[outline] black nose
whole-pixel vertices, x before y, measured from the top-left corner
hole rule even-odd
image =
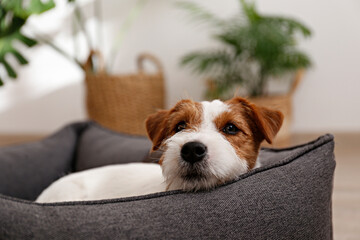
[[[203,144],[199,142],[189,142],[185,144],[184,144],[181,150],[181,156],[186,162],[193,163],[200,161],[204,158],[207,152],[207,147]]]

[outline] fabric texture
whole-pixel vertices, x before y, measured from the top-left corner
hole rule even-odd
[[[40,142],[17,146],[0,148],[0,239],[332,239],[332,222],[331,201],[335,163],[333,151],[334,147],[333,135],[325,135],[310,143],[286,149],[262,149],[260,156],[263,166],[240,176],[238,180],[219,187],[213,190],[194,193],[187,193],[180,191],[172,191],[128,198],[93,201],[40,204],[31,201],[51,182],[77,165],[76,160],[93,147],[89,136],[102,136],[95,134],[84,134],[92,129],[93,123],[79,123],[66,127],[56,134]],[[111,153],[97,155],[111,158]],[[98,159],[103,163],[107,163],[110,159]],[[109,140],[108,145],[118,144]],[[128,161],[118,157],[119,162]],[[106,134],[116,134],[107,130]],[[132,160],[138,160],[140,156]],[[99,163],[91,163],[92,166]]]
[[[49,185],[54,181],[64,175],[72,171],[73,165],[73,160],[75,157],[78,139],[84,129],[88,127],[89,123],[77,123],[65,127],[61,130],[53,135],[41,141],[24,144],[5,147],[0,147],[0,193],[10,196],[30,200],[35,200],[38,195]]]
[[[112,164],[136,162],[141,162],[148,158],[150,148],[152,145],[150,140],[145,137],[117,133],[107,129],[93,122],[79,138],[79,143],[77,151],[76,171],[79,171],[91,168]]]

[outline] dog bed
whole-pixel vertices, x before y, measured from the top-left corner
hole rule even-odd
[[[333,135],[325,135],[309,143],[285,149],[261,149],[260,156],[263,166],[240,176],[238,180],[212,190],[194,193],[187,193],[180,191],[172,191],[128,198],[93,201],[54,203],[42,204],[33,202],[43,189],[60,177],[68,173],[108,164],[142,161],[147,158],[151,143],[145,138],[119,134],[103,128],[93,122],[83,122],[69,125],[44,140],[27,144],[0,148],[0,239],[332,239],[332,208],[331,201],[335,163],[333,154],[334,144]]]

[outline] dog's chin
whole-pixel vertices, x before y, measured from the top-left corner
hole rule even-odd
[[[213,188],[223,183],[223,181],[219,180],[208,171],[205,163],[197,163],[193,164],[183,163],[181,167],[178,169],[178,174],[170,174],[165,176],[169,191],[170,190],[180,189],[184,191],[195,191],[208,190]]]
[[[186,174],[181,175],[181,179],[184,179],[182,180],[192,182],[195,181],[204,181],[206,180],[206,176],[203,175],[203,174],[195,172],[191,171],[193,172],[184,173]]]
[[[205,173],[194,168],[191,167],[186,170],[180,175],[180,178],[183,184],[181,184],[185,187],[184,190],[190,191],[194,191],[203,189],[207,187],[205,183],[208,182],[208,177],[204,174]]]

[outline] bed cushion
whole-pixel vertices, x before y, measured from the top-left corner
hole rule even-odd
[[[0,147],[0,193],[5,195],[28,200],[35,200],[38,195],[49,185],[54,181],[64,175],[72,171],[78,139],[82,132],[88,125],[88,123],[76,123],[65,127],[51,136],[40,141],[20,145],[16,145],[4,147]]]
[[[151,142],[147,137],[124,134],[111,131],[101,126],[96,123],[92,122],[84,133],[79,138],[79,143],[77,151],[77,159],[74,170],[79,171],[101,166],[120,163],[141,162],[147,160],[151,146],[152,146]]]
[[[90,129],[91,123],[81,123],[77,125],[71,125],[49,138],[39,142],[25,145],[0,148],[0,176],[7,175],[0,179],[0,239],[160,239],[332,239],[332,226],[331,199],[335,164],[333,151],[334,143],[332,135],[325,135],[310,143],[285,149],[262,149],[260,156],[263,166],[240,176],[238,180],[219,187],[213,190],[194,193],[185,193],[181,191],[173,191],[128,198],[94,201],[40,204],[31,201],[45,186],[49,179],[56,178],[64,172],[75,168],[80,148],[87,148],[78,144],[89,144],[79,139]],[[59,150],[56,141],[66,144]]]

